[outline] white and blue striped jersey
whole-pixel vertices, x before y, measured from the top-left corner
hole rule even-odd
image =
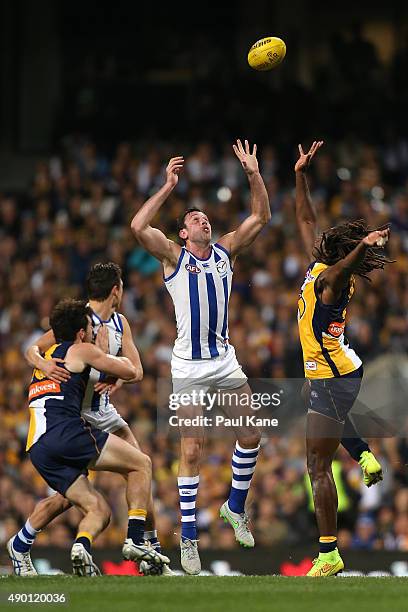
[[[229,255],[225,248],[216,243],[211,246],[211,255],[206,259],[201,259],[195,256],[183,247],[174,273],[163,279],[174,303],[177,327],[177,337],[174,347],[174,354],[183,359],[212,359],[226,352],[228,345],[228,305],[231,288],[233,272]]]
[[[82,405],[82,413],[101,411],[108,409],[110,402],[108,393],[98,394],[94,389],[95,382],[103,381],[106,375],[91,367],[89,378]],[[92,312],[93,339],[95,339],[99,329],[102,324],[108,329],[109,341],[109,354],[114,356],[118,355],[122,347],[123,325],[120,315],[115,312],[108,321],[103,321],[96,313]]]

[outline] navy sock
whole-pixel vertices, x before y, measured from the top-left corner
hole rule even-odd
[[[360,459],[362,452],[366,451],[370,451],[368,444],[360,438],[352,422],[349,417],[346,417],[345,424],[343,433],[343,437],[341,440],[342,445],[348,452],[353,459],[358,462]]]
[[[144,540],[148,541],[157,552],[161,552],[161,546],[157,536],[157,530],[153,530],[144,532]]]
[[[228,502],[229,509],[233,512],[239,514],[244,513],[245,504],[253,474],[255,470],[259,450],[259,446],[252,449],[248,449],[241,447],[237,441],[232,458],[232,469],[233,477]]]
[[[198,476],[178,477],[178,482],[181,517],[181,525],[182,529],[181,534],[182,538],[186,539],[197,540],[196,515],[196,500],[199,483],[199,476]]]
[[[28,519],[25,524],[15,537],[13,541],[13,547],[17,552],[24,553],[29,551],[34,541],[36,536],[40,530],[37,530],[32,527]]]
[[[75,543],[79,543],[82,544],[88,553],[91,554],[91,547],[93,538],[92,537],[89,533],[85,532],[79,532],[76,538]]]
[[[337,538],[333,536],[333,537],[328,536],[330,537],[323,537],[319,538],[319,552],[322,553],[327,553],[331,552],[335,550],[337,546]]]
[[[129,519],[128,524],[128,529],[127,538],[132,540],[135,544],[140,545],[144,543],[144,536],[146,517],[147,513],[146,510],[140,509],[130,509],[128,515]]]

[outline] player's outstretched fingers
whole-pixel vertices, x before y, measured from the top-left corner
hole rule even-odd
[[[243,147],[242,143],[240,139],[237,139],[237,146],[239,151],[241,155],[244,155],[245,153],[245,151]]]

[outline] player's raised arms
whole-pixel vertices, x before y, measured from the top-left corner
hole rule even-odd
[[[218,241],[230,254],[233,261],[239,253],[253,242],[262,229],[269,221],[271,217],[268,194],[266,190],[264,182],[260,174],[256,155],[257,147],[255,143],[251,153],[249,143],[245,139],[245,149],[239,138],[236,144],[233,145],[233,149],[247,175],[250,186],[251,196],[250,206],[251,208],[251,213],[236,230],[221,237]]]
[[[323,141],[314,141],[308,152],[304,153],[301,143],[298,145],[299,153],[299,158],[295,164],[296,182],[296,217],[297,223],[302,239],[305,250],[310,261],[314,258],[312,254],[318,232],[316,211],[315,211],[311,197],[306,176],[306,171],[313,157],[323,144]]]
[[[131,228],[135,236],[141,245],[150,253],[162,262],[176,266],[181,251],[181,247],[171,240],[167,238],[163,232],[158,229],[151,226],[150,223],[178,183],[179,173],[184,164],[184,160],[182,156],[171,158],[166,169],[166,182],[163,187],[143,204],[132,220],[131,224]]]

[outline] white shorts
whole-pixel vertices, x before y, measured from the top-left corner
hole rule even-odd
[[[106,409],[97,411],[87,410],[83,410],[81,414],[85,420],[98,429],[99,429],[108,433],[112,433],[128,425],[126,422],[119,414],[113,404],[108,404]]]
[[[206,392],[211,389],[235,389],[241,387],[247,382],[247,378],[237,360],[235,350],[233,346],[229,345],[227,351],[223,354],[217,357],[210,359],[199,359],[193,360],[178,358],[173,352],[171,363],[171,368],[173,387],[173,393],[186,393],[198,388],[202,389]]]

